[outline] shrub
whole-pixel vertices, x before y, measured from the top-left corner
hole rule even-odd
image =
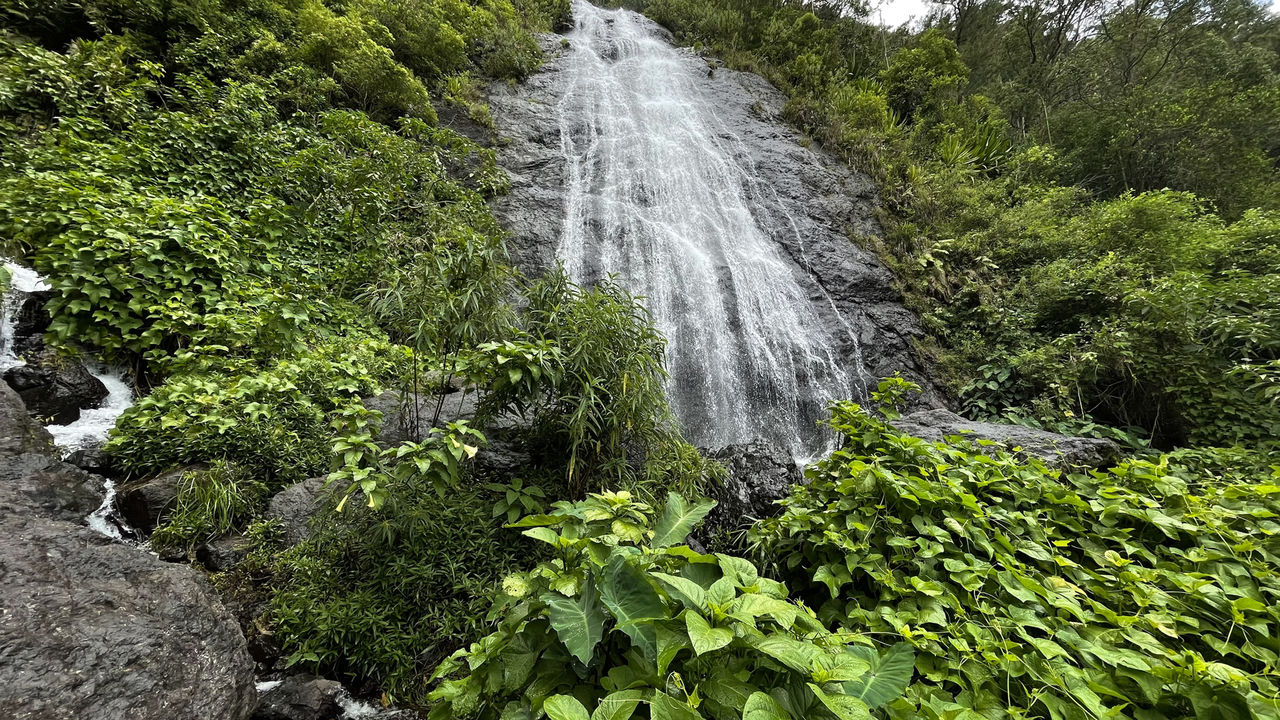
[[[443,681],[432,693],[432,718],[550,717],[565,718],[649,716],[652,720],[751,717],[786,719],[869,717],[868,708],[897,696],[910,678],[910,653],[897,648],[882,658],[864,637],[830,634],[805,607],[788,601],[784,585],[760,576],[751,562],[727,555],[703,555],[682,544],[689,532],[715,506],[711,500],[690,504],[672,493],[654,526],[652,508],[624,493],[593,494],[579,503],[559,503],[550,515],[533,516],[514,524],[528,536],[551,545],[557,557],[528,572],[509,576],[494,610],[499,630],[453,655],[436,670],[435,677],[463,676]]]
[[[810,484],[795,488],[781,517],[765,521],[750,534],[761,551],[819,607],[821,620],[885,640],[909,642],[919,653],[917,682],[887,709],[890,718],[976,716],[991,708],[1031,717],[1240,718],[1274,716],[1277,711],[1274,665],[1278,657],[1280,529],[1272,517],[1280,510],[1273,456],[1199,453],[1126,461],[1108,471],[1067,475],[957,437],[938,445],[901,435],[853,403],[837,405],[831,425],[845,436],[845,446],[807,471]]]

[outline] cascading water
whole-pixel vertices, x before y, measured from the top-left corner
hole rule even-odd
[[[776,233],[798,233],[795,221],[766,229],[753,216],[751,204],[767,192],[753,172],[742,141],[717,119],[716,107],[698,92],[697,81],[708,73],[706,64],[676,50],[657,34],[652,23],[630,11],[605,11],[580,0],[574,3],[576,25],[564,63],[565,89],[557,109],[569,178],[567,208],[558,254],[574,281],[587,284],[614,273],[624,287],[643,298],[656,324],[668,339],[668,395],[690,441],[707,448],[766,438],[801,459],[824,449],[825,435],[817,426],[831,400],[865,394],[864,369],[837,353],[838,343],[817,315],[813,302],[830,303],[830,298],[812,297],[802,281],[805,272],[779,246]]]
[[[18,356],[15,349],[15,332],[18,314],[27,298],[33,293],[48,290],[48,286],[35,271],[4,259],[3,266],[9,276],[9,286],[0,303],[0,371],[25,363]]]
[[[81,409],[79,420],[64,425],[48,425],[47,428],[65,459],[76,451],[101,445],[121,414],[133,403],[134,393],[121,370],[100,364],[87,368],[107,389],[108,395],[96,408]],[[15,350],[17,316],[26,300],[34,293],[48,290],[49,286],[35,271],[4,259],[3,264],[10,277],[9,287],[0,301],[0,372],[26,363]],[[114,515],[115,485],[109,478],[104,485],[104,499],[102,505],[85,519],[91,529],[117,540],[136,533]]]

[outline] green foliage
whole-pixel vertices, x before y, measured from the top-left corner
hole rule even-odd
[[[836,406],[832,426],[846,438],[842,448],[807,471],[810,482],[784,501],[785,513],[754,528],[752,539],[802,591],[801,595],[820,604],[819,619],[889,641],[898,638],[916,648],[918,677],[905,696],[888,704],[888,717],[1005,717],[1264,718],[1276,715],[1280,577],[1280,527],[1274,519],[1280,509],[1273,455],[1189,453],[1125,462],[1109,471],[1067,475],[955,437],[939,445],[904,436],[851,403]]]
[[[126,476],[139,477],[184,465],[217,460],[233,461],[273,488],[318,475],[329,466],[331,440],[328,417],[374,390],[388,368],[386,342],[350,340],[321,345],[300,358],[281,360],[265,370],[237,373],[211,368],[174,378],[124,412],[106,448]]]
[[[493,518],[505,517],[508,523],[513,523],[523,514],[539,514],[545,511],[544,501],[547,495],[541,488],[520,478],[515,478],[509,483],[504,485],[495,483],[485,484],[486,489],[499,495],[499,499],[494,505]]]
[[[587,289],[571,285],[563,271],[557,271],[533,284],[526,293],[529,305],[525,313],[527,332],[535,338],[553,343],[559,348],[559,370],[535,412],[540,433],[567,451],[566,480],[580,491],[590,481],[620,480],[633,477],[627,450],[646,452],[679,441],[663,390],[665,342],[640,303],[613,282],[606,281]]]
[[[328,475],[328,482],[346,486],[344,493],[335,510],[340,513],[357,491],[366,499],[368,508],[378,510],[384,505],[393,487],[405,485],[409,478],[415,478],[415,486],[430,486],[440,496],[457,486],[464,461],[475,457],[480,448],[467,442],[483,443],[485,439],[481,432],[468,426],[466,421],[451,422],[440,428],[432,427],[421,442],[410,441],[384,448],[373,441],[380,428],[381,415],[357,405],[345,408],[333,422],[338,434],[332,446],[335,470]]]
[[[509,576],[493,611],[499,629],[443,662],[433,676],[441,681],[432,694],[432,718],[475,717],[625,718],[648,716],[651,720],[754,717],[799,720],[806,718],[870,718],[869,709],[899,695],[910,678],[910,649],[900,646],[881,657],[863,636],[829,633],[804,606],[788,601],[785,585],[759,575],[752,563],[729,555],[703,555],[682,544],[689,532],[715,505],[710,500],[691,504],[672,493],[654,526],[652,507],[622,492],[594,494],[577,503],[559,502],[550,514],[527,517],[516,524],[529,537],[550,545],[556,556],[530,571]]]
[[[416,475],[390,479],[385,504],[376,511],[361,503],[351,503],[339,514],[331,511],[313,522],[314,536],[288,551],[277,563],[276,590],[271,600],[273,631],[292,662],[309,668],[376,683],[393,700],[412,702],[425,700],[422,676],[456,648],[488,630],[483,612],[502,576],[516,569],[507,535],[491,518],[487,497],[464,485],[439,495],[432,483]]]
[[[191,551],[201,543],[216,538],[242,526],[267,496],[267,488],[249,469],[224,461],[217,461],[206,471],[193,471],[184,475],[180,482],[174,510],[163,518],[151,536],[152,546],[159,549],[174,547]]]

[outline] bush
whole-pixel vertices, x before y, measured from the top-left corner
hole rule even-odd
[[[313,523],[315,537],[283,554],[277,565],[276,592],[271,602],[274,631],[292,663],[374,683],[385,690],[389,699],[416,702],[425,699],[424,674],[460,645],[488,630],[483,608],[502,575],[515,569],[516,558],[509,551],[509,539],[491,516],[491,505],[479,491],[464,486],[439,495],[431,483],[415,476],[390,483],[386,503],[377,511],[353,502],[337,515],[330,509]]]
[[[625,717],[736,720],[742,716],[786,719],[869,717],[868,706],[878,706],[897,696],[911,677],[911,654],[900,646],[881,657],[866,638],[830,634],[805,607],[788,601],[785,585],[761,576],[749,561],[725,555],[703,555],[682,544],[689,532],[715,505],[710,500],[691,505],[673,493],[653,525],[654,509],[624,493],[595,494],[576,504],[560,503],[550,515],[532,516],[515,524],[529,537],[549,544],[559,557],[503,581],[503,596],[494,607],[499,630],[455,654],[436,670],[435,678],[463,675],[443,682],[432,692],[432,718],[548,717],[552,718]]]
[[[275,489],[323,473],[329,466],[331,447],[330,416],[341,408],[376,390],[389,368],[390,351],[386,343],[373,340],[351,340],[320,345],[300,357],[279,361],[260,371],[242,368],[240,373],[216,370],[196,371],[173,378],[124,412],[106,448],[126,476],[144,476],[182,465],[220,460],[232,461],[252,472],[255,478]]]
[[[1121,713],[1136,718],[1271,717],[1278,711],[1273,667],[1278,656],[1280,528],[1271,517],[1280,510],[1273,456],[1244,453],[1185,453],[1148,460],[1129,460],[1108,471],[1067,475],[955,437],[939,445],[903,436],[852,403],[835,407],[832,426],[845,436],[844,447],[806,472],[810,484],[795,488],[781,517],[765,521],[750,533],[760,550],[816,605],[821,620],[884,640],[909,642],[919,654],[917,682],[887,709],[890,718],[976,716],[988,708],[1036,717],[1112,717]]]

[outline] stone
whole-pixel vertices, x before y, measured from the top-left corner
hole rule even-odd
[[[386,391],[376,396],[364,398],[363,403],[367,409],[380,411],[383,415],[382,429],[376,439],[383,445],[393,445],[409,441],[421,442],[432,427],[432,422],[438,406],[440,410],[439,425],[459,420],[475,420],[480,402],[478,393],[452,393],[440,395],[423,395],[393,391]],[[419,421],[416,429],[413,422],[416,417]]]
[[[933,442],[940,442],[951,436],[960,436],[997,442],[1023,459],[1038,459],[1053,469],[1098,469],[1108,467],[1120,458],[1120,448],[1111,440],[1072,437],[1024,426],[972,421],[947,410],[937,409],[915,412],[890,423],[902,433]]]
[[[127,481],[119,485],[117,492],[117,506],[121,515],[128,524],[137,529],[149,533],[158,525],[163,515],[173,509],[184,477],[191,473],[200,473],[208,470],[208,465],[191,465],[172,470],[149,478]]]
[[[241,534],[232,534],[217,538],[204,544],[197,550],[196,559],[212,572],[224,572],[231,569],[246,557],[251,549],[250,542]]]
[[[47,433],[32,419],[15,391],[0,383],[0,539],[0,672],[0,706],[12,720],[185,720],[245,720],[256,705],[252,661],[237,622],[218,601],[204,576],[188,567],[169,565],[134,547],[113,542],[83,525],[84,518],[101,504],[100,478],[60,461]]]
[[[39,290],[27,294],[14,315],[13,350],[19,356],[27,356],[41,351],[45,347],[43,336],[50,324],[50,318],[44,307],[54,296],[54,290]]]
[[[709,537],[718,532],[733,532],[751,524],[754,520],[777,515],[780,509],[775,502],[787,496],[792,486],[804,482],[803,474],[795,460],[784,450],[770,443],[758,441],[752,443],[733,445],[706,453],[707,457],[723,464],[729,472],[722,486],[711,493],[718,504],[704,522],[699,536]]]
[[[112,469],[112,458],[105,453],[101,442],[96,442],[77,449],[65,458],[66,462],[87,471],[99,474],[109,474]]]
[[[875,215],[880,201],[872,178],[848,166],[783,122],[785,95],[757,75],[729,69],[715,59],[683,47],[677,51],[690,61],[714,67],[714,72],[681,76],[681,82],[697,83],[696,91],[714,105],[727,134],[742,140],[742,165],[749,167],[763,190],[750,208],[761,228],[798,228],[797,232],[772,233],[799,275],[819,318],[839,344],[836,350],[851,369],[860,364],[865,372],[860,395],[874,389],[874,379],[899,374],[923,387],[922,395],[912,399],[912,409],[942,407],[946,401],[930,380],[924,360],[915,350],[915,341],[924,335],[917,317],[903,306],[889,271],[871,249],[875,238],[883,234]],[[528,277],[540,276],[555,268],[565,219],[570,180],[557,108],[568,89],[577,81],[563,59],[570,49],[559,45],[560,37],[543,38],[546,60],[540,70],[519,84],[493,83],[486,89],[499,134],[507,141],[499,148],[498,161],[510,178],[510,193],[492,199],[493,213],[510,233],[508,244],[513,261]],[[660,26],[640,18],[654,37],[671,38]],[[589,130],[569,125],[565,129],[570,135]]]
[[[0,705],[13,720],[143,720],[244,720],[256,705],[252,661],[236,620],[220,605],[207,581],[191,568],[163,563],[131,546],[114,544],[84,527],[48,518],[9,516],[0,521],[0,618],[0,645],[4,650],[0,666]]]
[[[346,693],[340,682],[307,675],[295,675],[286,678],[277,685],[263,692],[259,706],[252,716],[252,720],[336,720],[344,715],[339,699]]]
[[[108,395],[107,387],[80,363],[57,355],[49,350],[29,356],[27,364],[8,369],[4,374],[4,381],[19,393],[31,415],[48,420],[49,424],[69,424],[79,419],[81,409],[96,408]]]
[[[326,477],[316,477],[295,484],[279,492],[270,500],[265,518],[279,521],[283,532],[283,541],[287,547],[307,540],[311,534],[308,525],[311,518],[320,510],[327,495],[325,488]]]
[[[5,383],[0,383],[0,457],[31,453],[57,458],[57,451],[53,443],[53,439],[49,432],[31,417],[18,393]]]

